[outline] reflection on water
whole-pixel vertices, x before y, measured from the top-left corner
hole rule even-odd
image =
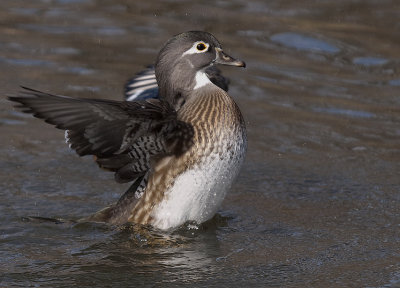
[[[190,1],[140,1],[129,3],[122,1],[0,1],[0,79],[3,95],[0,99],[1,158],[0,191],[0,286],[95,287],[163,286],[226,287],[398,287],[400,283],[399,250],[400,130],[399,65],[400,37],[397,25],[400,14],[397,1],[219,1],[215,3]],[[170,36],[191,29],[208,30],[220,39],[228,54],[246,60],[247,70],[223,69],[231,80],[230,94],[236,99],[248,123],[249,137],[248,157],[238,181],[224,202],[219,217],[198,229],[190,225],[170,234],[129,226],[122,228],[90,223],[77,224],[22,221],[27,215],[75,220],[90,214],[116,200],[127,187],[114,183],[112,175],[99,171],[90,157],[80,159],[65,146],[62,132],[13,109],[3,96],[15,93],[20,85],[64,95],[113,99],[120,99],[126,79],[154,61],[157,51]]]

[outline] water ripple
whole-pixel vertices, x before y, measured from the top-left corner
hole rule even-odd
[[[372,118],[376,117],[376,115],[372,113],[366,111],[356,110],[345,109],[333,107],[326,107],[328,108],[320,107],[313,107],[312,110],[316,112],[331,114],[338,115],[342,115],[350,117],[359,118]]]
[[[340,50],[339,48],[325,41],[309,36],[297,33],[291,32],[285,32],[283,33],[274,34],[270,37],[271,41],[275,42],[282,45],[290,48],[294,48],[298,50],[314,52],[321,52],[333,54],[339,52]]]
[[[370,67],[371,66],[379,66],[387,64],[389,61],[388,59],[377,57],[357,57],[353,59],[353,63],[359,65]]]

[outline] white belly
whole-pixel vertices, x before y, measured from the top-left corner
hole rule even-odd
[[[164,230],[177,227],[183,224],[187,221],[194,221],[201,223],[210,219],[214,216],[233,182],[237,176],[244,158],[246,147],[246,143],[239,141],[230,147],[236,147],[228,152],[227,149],[222,157],[219,153],[213,153],[206,158],[192,169],[185,172],[178,176],[173,185],[165,194],[166,199],[157,205],[154,209],[152,215],[153,220],[152,225],[157,228]]]

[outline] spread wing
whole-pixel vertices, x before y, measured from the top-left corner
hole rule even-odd
[[[146,174],[150,167],[150,161],[152,157],[162,157],[166,155],[180,155],[189,149],[192,145],[193,131],[191,124],[177,120],[177,112],[166,102],[158,99],[151,99],[131,102],[106,100],[74,98],[49,94],[23,87],[23,91],[17,96],[8,99],[19,103],[16,107],[20,108],[23,112],[32,114],[36,117],[42,119],[60,129],[66,130],[67,143],[81,156],[88,155],[95,155],[97,163],[104,168],[115,172],[115,177],[118,182],[127,182],[132,181]]]
[[[134,101],[147,99],[154,98],[158,98],[158,85],[156,79],[155,73],[154,66],[149,66],[144,70],[139,73],[134,77],[128,81],[125,87],[125,97],[126,101]],[[212,66],[206,69],[206,73],[211,81],[222,89],[228,91],[229,80],[222,75],[220,70],[216,66]]]

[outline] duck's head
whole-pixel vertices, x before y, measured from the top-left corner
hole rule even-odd
[[[233,58],[223,52],[221,45],[217,39],[211,33],[200,31],[190,31],[176,35],[167,42],[158,54],[155,67],[157,80],[159,87],[160,97],[170,102],[178,109],[190,94],[194,90],[209,84],[213,85],[209,80],[205,71],[209,67],[216,64],[245,67],[245,62]]]

